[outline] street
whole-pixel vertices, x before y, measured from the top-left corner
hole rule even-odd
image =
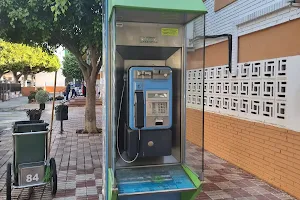
[[[11,128],[13,122],[23,120],[27,120],[27,118],[24,106],[26,106],[28,101],[27,97],[20,97],[18,98],[12,99],[8,101],[2,102],[0,102],[0,135],[3,130],[7,130]]]
[[[27,119],[25,111],[15,111],[3,112],[4,111],[0,112],[0,134],[3,130],[7,130],[11,128],[13,122],[14,123],[16,121],[26,120]]]

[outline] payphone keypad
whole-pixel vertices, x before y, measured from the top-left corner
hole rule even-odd
[[[146,104],[146,127],[155,127],[159,128],[159,126],[168,126],[170,122],[169,119],[169,91],[147,91]]]

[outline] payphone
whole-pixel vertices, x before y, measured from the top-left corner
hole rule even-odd
[[[126,98],[125,105],[127,112],[127,118],[125,121],[125,150],[128,157],[132,158],[143,157],[166,156],[171,155],[172,145],[172,129],[171,131],[172,123],[172,68],[163,66],[159,67],[133,66],[127,70],[127,77],[125,82],[126,86]]]

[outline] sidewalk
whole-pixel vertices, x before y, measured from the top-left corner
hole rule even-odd
[[[64,122],[64,129],[66,132],[62,135],[58,134],[60,128],[58,122],[55,122],[53,136],[51,156],[55,157],[57,163],[58,177],[58,191],[55,200],[62,200],[101,199],[102,181],[102,134],[76,134],[75,130],[83,127],[84,119],[84,108],[69,108],[69,120]],[[202,200],[218,199],[257,200],[261,199],[280,200],[294,199],[282,191],[276,189],[252,176],[210,153],[205,151],[205,182],[203,185],[204,192],[201,193],[197,199]],[[0,148],[0,199],[5,199],[5,188],[6,166],[7,162],[12,160],[12,142],[11,133],[8,132],[0,136],[0,140],[4,141]],[[201,157],[200,148],[188,142],[187,147],[187,161],[190,166],[199,172],[201,164]],[[49,187],[43,187],[35,188],[33,193],[30,199],[44,199],[42,200],[52,199]],[[28,189],[22,190],[13,190],[13,197],[16,199],[29,199]],[[100,128],[100,123],[101,108],[97,107],[98,124]],[[51,112],[45,112],[43,118],[49,122]]]

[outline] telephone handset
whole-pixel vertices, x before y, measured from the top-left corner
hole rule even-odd
[[[142,91],[137,90],[136,92],[135,90],[135,127],[139,129],[143,128],[144,126],[144,104],[145,106],[144,99],[144,92]]]

